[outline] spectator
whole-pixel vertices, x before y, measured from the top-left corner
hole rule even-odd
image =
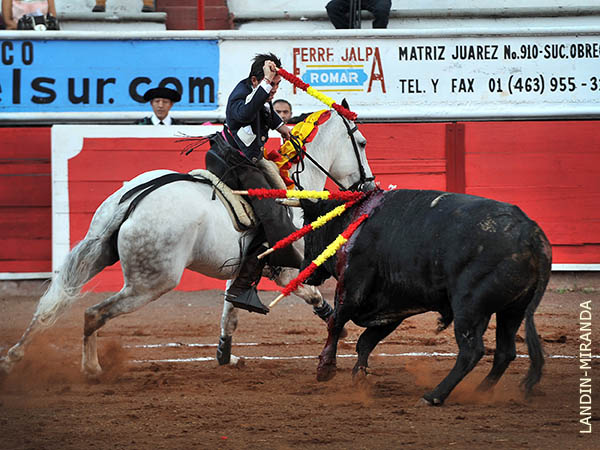
[[[159,87],[148,90],[143,97],[146,102],[150,101],[153,110],[153,114],[136,122],[136,124],[145,125],[179,125],[184,123],[182,121],[172,118],[170,114],[170,111],[174,103],[178,102],[181,98],[181,95],[175,90],[163,87]]]
[[[155,12],[154,1],[155,0],[143,0],[143,6],[141,11],[144,12]],[[92,10],[92,12],[105,12],[106,8],[106,0],[96,0],[95,5]]]
[[[278,99],[273,102],[273,107],[275,111],[281,118],[285,124],[289,124],[291,126],[303,121],[311,114],[309,113],[303,113],[299,115],[292,117],[292,107],[291,103],[284,99]]]
[[[350,14],[351,0],[331,0],[326,6],[327,13],[330,20],[336,29],[346,29],[350,28]],[[361,10],[366,10],[370,12],[374,15],[373,28],[387,28],[391,7],[391,0],[362,0],[361,5]]]
[[[45,16],[49,14],[55,18],[57,17],[55,4],[54,0],[27,1],[23,0],[2,0],[2,14],[7,30],[16,30],[18,22],[21,17],[26,15],[41,16]]]
[[[284,99],[278,99],[273,102],[273,107],[275,111],[281,118],[286,125],[292,116],[292,107],[291,103]]]

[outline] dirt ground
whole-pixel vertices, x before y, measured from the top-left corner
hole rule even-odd
[[[485,338],[488,352],[473,372],[455,390],[441,408],[418,405],[419,398],[442,379],[454,364],[454,356],[414,356],[406,353],[456,352],[452,328],[435,335],[436,315],[430,312],[407,320],[373,352],[367,385],[353,386],[350,371],[355,362],[354,344],[362,330],[350,323],[348,338],[340,345],[337,376],[326,384],[315,381],[317,358],[327,337],[324,325],[297,297],[285,299],[267,317],[242,311],[232,353],[246,358],[243,368],[219,367],[214,359],[222,305],[219,291],[206,291],[194,293],[172,292],[135,313],[111,321],[99,333],[100,361],[106,371],[99,382],[86,382],[79,370],[84,309],[107,296],[103,294],[89,294],[32,344],[25,360],[0,382],[0,449],[310,449],[481,448],[528,448],[585,449],[598,448],[599,417],[598,358],[592,362],[593,398],[592,434],[580,434],[585,427],[579,423],[579,386],[583,373],[579,365],[579,316],[581,302],[592,301],[593,354],[600,354],[597,336],[600,291],[547,292],[535,316],[547,356],[544,376],[531,402],[524,401],[518,387],[528,368],[528,358],[517,358],[491,395],[477,394],[473,389],[491,368],[495,323],[493,318]],[[0,356],[17,341],[29,321],[37,303],[37,295],[4,295],[0,296]],[[527,354],[522,327],[517,344],[518,354]],[[270,302],[278,293],[260,292],[264,303]],[[331,284],[323,290],[331,300]]]

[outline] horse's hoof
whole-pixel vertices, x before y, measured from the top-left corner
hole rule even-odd
[[[443,400],[433,397],[429,394],[425,394],[420,400],[417,405],[420,406],[440,406],[443,404]]]
[[[238,369],[242,369],[245,368],[246,364],[245,359],[241,357],[238,357],[232,356],[231,365],[236,368]]]
[[[4,358],[0,358],[0,375],[7,375],[11,372],[13,364],[10,362],[8,360],[5,356]]]
[[[86,366],[82,367],[82,372],[86,379],[91,382],[98,382],[102,374],[102,369],[99,365],[97,366]]]
[[[415,406],[420,407],[429,406],[433,406],[429,401],[424,398],[420,398],[417,402]]]

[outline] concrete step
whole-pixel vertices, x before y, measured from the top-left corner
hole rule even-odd
[[[59,20],[61,24],[61,29],[67,31],[158,31],[166,29],[167,14],[163,12],[142,13],[143,0],[106,0],[106,13],[93,13],[92,9],[95,4],[95,0],[55,0]]]
[[[98,13],[94,13],[90,12],[74,13],[58,13],[61,29],[67,31],[113,31],[117,30],[126,31],[155,31],[166,30],[166,24],[167,14],[162,12],[148,13],[118,13],[114,12]]]

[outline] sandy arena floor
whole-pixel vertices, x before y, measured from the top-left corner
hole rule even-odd
[[[579,385],[583,372],[579,366],[579,323],[580,302],[593,301],[593,354],[600,354],[598,327],[600,292],[548,292],[537,311],[536,322],[547,356],[544,376],[531,403],[523,401],[518,386],[528,367],[528,358],[516,358],[491,396],[476,394],[474,388],[491,367],[492,355],[487,354],[472,373],[456,388],[443,407],[436,408],[417,405],[422,394],[440,381],[452,367],[455,357],[406,355],[411,352],[456,352],[452,328],[435,335],[437,315],[430,313],[410,318],[374,351],[367,386],[353,386],[350,371],[355,362],[354,344],[362,330],[350,323],[348,339],[340,346],[337,377],[324,384],[315,380],[316,357],[321,351],[327,334],[323,324],[299,298],[289,298],[277,305],[267,317],[240,311],[240,323],[234,339],[234,354],[245,357],[244,368],[219,367],[214,359],[222,305],[219,291],[206,291],[195,293],[171,292],[158,301],[130,315],[114,319],[99,332],[99,352],[105,372],[100,382],[90,383],[79,373],[83,310],[107,296],[103,294],[89,294],[33,343],[25,360],[0,382],[0,449],[312,449],[469,448],[597,449],[600,429],[598,374],[599,359],[594,359],[591,374],[594,385],[592,435],[578,432],[587,428],[579,423]],[[2,295],[0,302],[0,356],[17,341],[28,324],[37,302],[37,296]],[[489,354],[494,349],[494,319],[485,337]],[[527,354],[521,328],[517,345],[519,354]],[[273,292],[260,293],[266,304],[277,295]],[[323,290],[331,300],[331,284]]]

